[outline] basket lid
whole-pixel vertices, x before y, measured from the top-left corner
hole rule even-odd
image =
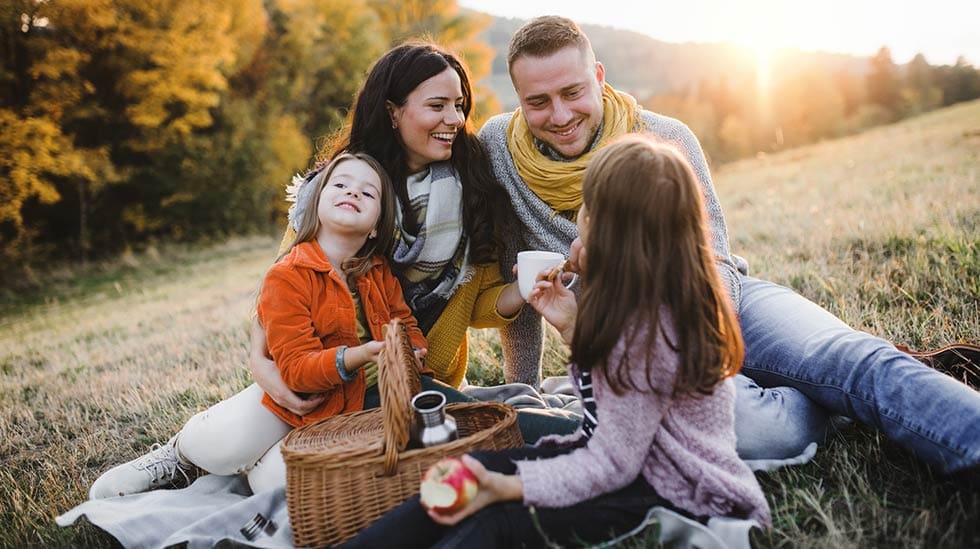
[[[397,463],[397,454],[405,450],[409,442],[412,417],[411,398],[421,390],[419,376],[422,369],[415,356],[405,324],[396,318],[384,327],[384,344],[379,357],[378,382],[384,426],[384,452],[395,461],[391,464],[393,468]]]
[[[285,462],[320,463],[341,461],[352,457],[375,456],[383,455],[383,441],[381,409],[372,409],[356,412],[331,416],[290,431],[281,443],[281,450]]]

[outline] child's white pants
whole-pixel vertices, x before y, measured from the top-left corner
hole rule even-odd
[[[285,486],[285,465],[280,452],[280,440],[294,428],[281,420],[260,402],[264,391],[256,384],[252,384],[241,392],[193,416],[180,432],[177,442],[179,452],[186,459],[209,473],[221,475],[246,474],[253,494],[269,489]]]

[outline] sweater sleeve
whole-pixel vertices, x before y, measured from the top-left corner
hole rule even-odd
[[[514,320],[521,311],[510,317],[503,317],[497,310],[497,301],[507,285],[501,276],[499,263],[488,263],[475,266],[478,271],[477,275],[480,285],[479,291],[470,320],[469,325],[474,328],[497,328],[505,326]]]
[[[303,281],[300,274],[279,263],[273,266],[267,274],[260,293],[257,310],[259,320],[266,333],[270,352],[287,387],[296,392],[325,392],[342,384],[335,363],[337,347],[325,348],[315,333],[311,311],[312,287]]]
[[[713,186],[710,170],[698,139],[690,129],[682,122],[671,118],[655,115],[652,130],[661,137],[675,146],[682,152],[692,167],[701,188],[707,214],[712,248],[716,259],[716,265],[724,287],[728,290],[735,311],[739,308],[741,289],[737,269],[731,255],[727,226],[722,208]]]
[[[646,388],[652,380],[659,387],[672,387],[676,369],[676,354],[658,338],[654,363],[645,362],[645,353],[637,352],[630,355],[630,379],[643,391],[626,388],[621,396],[612,391],[605,376],[598,370],[592,370],[593,388],[597,405],[598,425],[586,445],[567,454],[548,459],[520,461],[516,463],[523,485],[525,504],[547,507],[567,507],[626,486],[640,475],[665,413],[670,404],[670,390],[653,390]],[[611,356],[620,362],[626,345],[622,338]],[[650,373],[651,381],[646,380],[646,368]],[[634,343],[633,348],[643,347]]]

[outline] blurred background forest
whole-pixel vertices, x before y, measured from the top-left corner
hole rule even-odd
[[[62,262],[87,261],[160,241],[216,239],[269,229],[284,220],[283,188],[292,174],[306,170],[317,147],[344,122],[350,102],[372,62],[388,48],[411,37],[426,37],[463,54],[478,85],[476,127],[491,114],[516,106],[504,60],[509,35],[523,22],[459,9],[454,0],[5,0],[0,7],[0,284],[7,293],[38,284],[34,272]],[[668,44],[634,32],[584,25],[612,84],[635,95],[644,107],[679,118],[693,128],[713,165],[843,135],[980,96],[980,72],[963,58],[953,65],[931,65],[921,54],[905,64],[896,64],[885,47],[872,58],[787,50],[763,59],[749,51],[719,44]]]

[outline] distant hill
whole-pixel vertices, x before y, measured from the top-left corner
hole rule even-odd
[[[598,58],[605,66],[607,79],[612,85],[633,95],[641,101],[662,92],[686,89],[704,80],[716,81],[723,75],[730,85],[738,85],[754,72],[754,60],[750,52],[740,51],[725,44],[711,43],[671,43],[658,40],[642,33],[609,27],[585,24],[581,26],[589,37]],[[506,53],[511,36],[526,20],[511,18],[494,17],[491,25],[482,36],[496,53],[492,67],[492,75],[485,81],[496,93],[503,107],[509,111],[518,105],[506,68]],[[817,52],[786,52],[783,58],[791,58],[793,64],[823,64],[828,71],[867,72],[870,59],[855,56]]]

